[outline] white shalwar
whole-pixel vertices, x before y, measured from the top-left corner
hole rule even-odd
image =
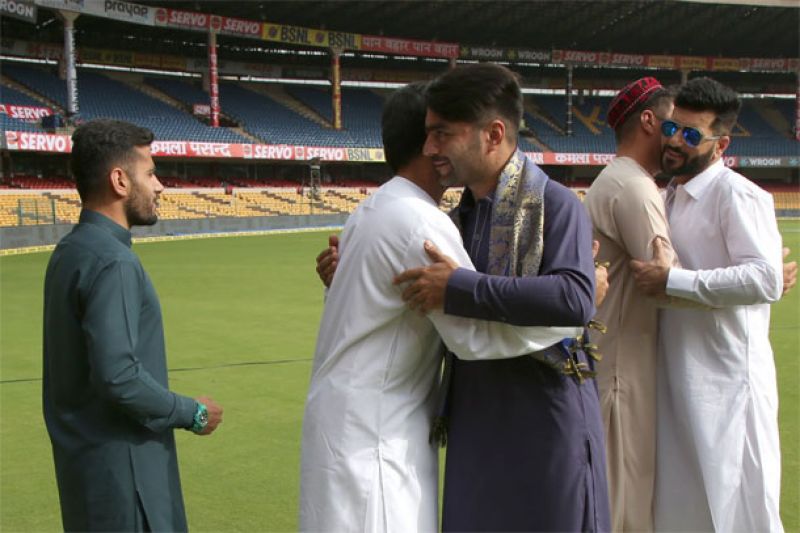
[[[700,303],[715,309],[661,309],[659,322],[658,411],[656,492],[654,510],[656,531],[783,532],[779,511],[780,485],[780,453],[777,418],[778,400],[775,368],[769,339],[770,303],[780,299],[782,288],[781,240],[770,195],[719,161],[677,189],[669,217],[672,241],[683,268],[671,268],[666,293]]]
[[[456,227],[423,190],[405,178],[395,177],[362,203],[349,218],[340,239],[340,262],[327,297],[319,332],[303,425],[299,527],[303,531],[362,532],[397,532],[436,531],[438,527],[438,451],[427,441],[434,413],[441,354],[441,339],[458,357],[472,359],[507,357],[527,354],[581,333],[577,328],[519,327],[446,315],[438,311],[423,315],[409,310],[401,298],[402,288],[392,284],[393,277],[407,269],[431,263],[422,246],[427,238],[463,267],[472,268]]]

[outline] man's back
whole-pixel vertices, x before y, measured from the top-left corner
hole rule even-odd
[[[371,196],[350,216],[341,237],[341,261],[328,295],[320,329],[304,419],[300,516],[300,530],[361,530],[434,531],[437,527],[437,449],[427,441],[433,415],[437,369],[440,362],[440,341],[433,324],[426,316],[409,311],[401,297],[401,289],[391,283],[394,276],[406,269],[426,263],[422,243],[429,238],[452,254],[460,244],[457,230],[426,193],[407,179],[396,177]]]
[[[597,365],[597,377],[605,430],[611,499],[615,530],[652,530],[652,502],[655,479],[655,399],[658,311],[654,301],[637,289],[629,265],[631,259],[648,260],[652,255],[652,242],[655,237],[669,238],[663,203],[653,179],[636,161],[628,157],[618,157],[599,174],[588,191],[584,202],[592,221],[594,237],[601,245],[597,260],[609,262],[610,288],[595,317],[607,326],[607,334],[595,336],[603,358]]]

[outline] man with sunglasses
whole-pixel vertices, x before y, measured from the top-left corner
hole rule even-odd
[[[655,529],[670,531],[783,531],[779,511],[780,485],[780,454],[777,419],[777,391],[774,362],[768,336],[771,304],[780,298],[782,291],[781,241],[771,196],[721,162],[741,105],[735,91],[709,78],[696,78],[686,83],[677,94],[671,119],[661,122],[663,141],[662,168],[675,177],[667,190],[666,209],[674,247],[683,267],[672,267],[656,240],[654,261],[632,260],[631,266],[639,288],[652,297],[676,296],[701,304],[706,308],[666,308],[661,311],[659,322],[656,485],[654,511]]]

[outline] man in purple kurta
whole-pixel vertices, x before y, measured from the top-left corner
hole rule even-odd
[[[593,314],[594,270],[591,246],[591,223],[575,194],[552,180],[516,148],[523,103],[516,79],[506,68],[482,63],[453,69],[432,83],[428,92],[427,140],[424,154],[431,156],[444,184],[467,186],[460,204],[453,214],[477,273],[454,268],[446,259],[399,276],[398,282],[413,281],[403,292],[410,305],[423,311],[442,307],[446,313],[526,325],[586,326]],[[574,339],[566,339],[562,345],[563,367],[547,364],[531,356],[499,361],[475,362],[452,360],[447,408],[447,456],[442,527],[446,531],[609,531],[610,521],[602,422],[596,385],[590,374],[594,364]]]

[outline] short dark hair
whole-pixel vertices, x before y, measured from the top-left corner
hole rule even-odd
[[[428,88],[428,108],[448,121],[474,123],[486,121],[492,114],[499,114],[506,124],[511,138],[515,140],[518,134],[523,115],[523,98],[517,75],[506,67],[491,63],[480,63],[455,67],[433,81]]]
[[[425,91],[428,83],[422,82],[413,82],[393,92],[385,103],[383,109],[381,127],[385,158],[392,171],[396,173],[416,157],[421,155],[426,138],[425,124],[426,106]]]
[[[102,119],[87,122],[79,126],[72,135],[71,171],[76,181],[77,189],[82,201],[95,197],[101,189],[105,178],[114,166],[128,164],[136,147],[148,146],[154,141],[154,133],[148,129],[118,120]]]
[[[680,87],[675,99],[675,106],[694,111],[710,111],[717,115],[711,126],[714,133],[718,135],[725,135],[730,133],[736,123],[741,106],[741,101],[737,93],[727,86],[707,77],[698,77],[690,80]]]
[[[632,109],[623,123],[614,130],[616,142],[618,143],[634,129],[634,125],[638,123],[642,112],[646,110],[652,110],[661,120],[665,117],[668,107],[675,97],[675,89],[662,87],[655,90],[643,101],[638,104]]]

